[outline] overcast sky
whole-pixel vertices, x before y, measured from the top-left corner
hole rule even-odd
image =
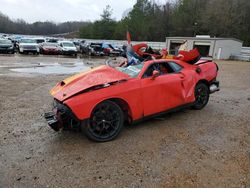
[[[106,5],[110,5],[113,10],[113,17],[117,20],[121,19],[123,12],[128,9],[133,7],[136,1],[137,0],[0,0],[0,12],[8,16],[12,19],[20,18],[30,23],[37,21],[52,21],[56,22],[75,21],[86,21],[88,20],[93,21],[99,19],[102,12]]]

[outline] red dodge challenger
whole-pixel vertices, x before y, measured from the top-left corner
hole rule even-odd
[[[161,60],[152,60],[136,65],[125,67],[118,67],[114,68],[106,65],[98,67],[89,71],[75,75],[60,82],[51,90],[51,95],[55,98],[53,112],[46,113],[45,117],[50,127],[57,131],[61,129],[76,129],[83,130],[89,139],[100,142],[109,141],[117,137],[121,131],[125,122],[130,124],[146,118],[175,110],[180,108],[189,107],[200,110],[208,104],[209,95],[219,90],[219,83],[216,79],[218,71],[218,67],[215,62],[202,60],[193,65],[187,63],[179,60]]]

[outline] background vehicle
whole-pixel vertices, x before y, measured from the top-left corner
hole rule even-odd
[[[40,51],[39,46],[36,42],[37,41],[31,38],[23,38],[21,39],[20,40],[18,46],[19,53],[23,54],[24,53],[28,53],[39,54]]]
[[[195,109],[201,109],[207,105],[210,94],[219,90],[219,84],[216,80],[218,70],[218,66],[213,62],[209,61],[201,61],[194,65],[178,60],[167,60],[162,59],[158,60],[152,60],[133,66],[112,68],[108,66],[102,66],[87,72],[76,75],[60,82],[51,90],[51,94],[55,99],[54,112],[45,114],[45,117],[52,128],[57,131],[61,128],[77,128],[81,127],[89,139],[97,141],[108,141],[117,137],[122,129],[125,122],[132,123],[145,118],[165,112],[185,107],[191,106]]]
[[[57,43],[42,43],[40,47],[40,53],[43,54],[49,55],[50,54],[57,55],[61,53],[60,49]]]
[[[79,51],[82,53],[83,48],[86,41],[85,40],[81,40],[79,43]]]
[[[73,42],[67,41],[61,41],[59,42],[60,50],[62,55],[72,55],[77,56],[77,49]]]
[[[0,37],[0,53],[9,53],[13,54],[15,53],[14,44],[10,41],[12,40],[5,39],[1,39]]]
[[[82,51],[80,51],[84,54],[90,55],[93,56],[103,56],[104,54],[102,46],[102,43],[94,43],[90,42],[92,43],[85,43],[82,48]]]
[[[108,56],[120,56],[122,54],[123,50],[121,48],[115,47],[111,44],[107,43],[103,43],[102,46],[104,54]]]
[[[73,44],[76,46],[77,50],[77,52],[80,52],[80,42],[77,40],[72,40]]]
[[[46,37],[45,42],[52,43],[58,43],[59,39],[57,38],[47,38]]]
[[[35,40],[37,44],[41,44],[45,42],[45,39],[43,38],[34,38],[34,40]]]
[[[159,53],[160,52],[153,49],[145,43],[140,43],[138,44],[132,46],[134,47],[132,47],[135,53],[139,55],[140,57],[144,58],[153,57],[157,59],[161,58],[163,56]]]
[[[14,45],[15,51],[18,51],[18,47],[20,39],[24,37],[17,35],[13,35],[15,36],[11,36],[10,39]]]

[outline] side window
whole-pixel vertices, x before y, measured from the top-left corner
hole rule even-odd
[[[168,63],[174,71],[175,73],[176,71],[176,73],[181,71],[183,68],[183,67],[178,64],[174,62],[168,62]]]
[[[158,68],[157,64],[153,64],[149,66],[145,72],[143,76],[143,78],[147,78],[152,76],[154,70],[158,70]]]
[[[160,72],[160,75],[163,75],[172,73],[176,72],[174,70],[168,63],[164,62],[159,62],[161,63],[154,63],[148,67],[148,68],[145,72],[143,76],[143,78],[147,78],[152,76],[154,70],[156,70]]]

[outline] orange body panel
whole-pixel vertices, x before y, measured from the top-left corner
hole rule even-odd
[[[199,80],[205,80],[209,82],[216,78],[217,74],[216,64],[212,62],[199,65],[190,65],[179,60],[162,60],[153,60],[145,62],[141,71],[135,79],[128,76],[128,75],[110,67],[102,66],[87,73],[79,74],[64,81],[59,83],[56,87],[51,90],[51,93],[55,98],[68,106],[79,120],[88,119],[91,115],[91,113],[95,106],[101,102],[108,99],[118,99],[122,100],[128,104],[130,110],[132,121],[137,120],[146,116],[187,104],[195,101],[194,92],[195,86]],[[167,61],[175,62],[183,67],[181,73],[175,73],[158,76],[154,79],[148,78],[141,78],[147,68],[152,64],[156,62],[162,62]],[[85,92],[85,90],[94,86],[102,84],[106,84],[114,82],[114,84]],[[197,74],[196,69],[199,67],[202,70]]]
[[[145,43],[138,43],[140,44],[133,45],[133,49],[138,55],[142,57],[143,55],[143,51],[142,53],[141,48],[148,48],[148,45]]]
[[[86,72],[75,75],[64,80],[56,85],[51,91],[51,95],[53,95],[57,100],[62,101],[83,90],[90,88],[90,87],[99,85],[104,83],[108,83],[125,79],[129,79],[129,76],[124,73],[118,71],[108,66],[101,66]]]

